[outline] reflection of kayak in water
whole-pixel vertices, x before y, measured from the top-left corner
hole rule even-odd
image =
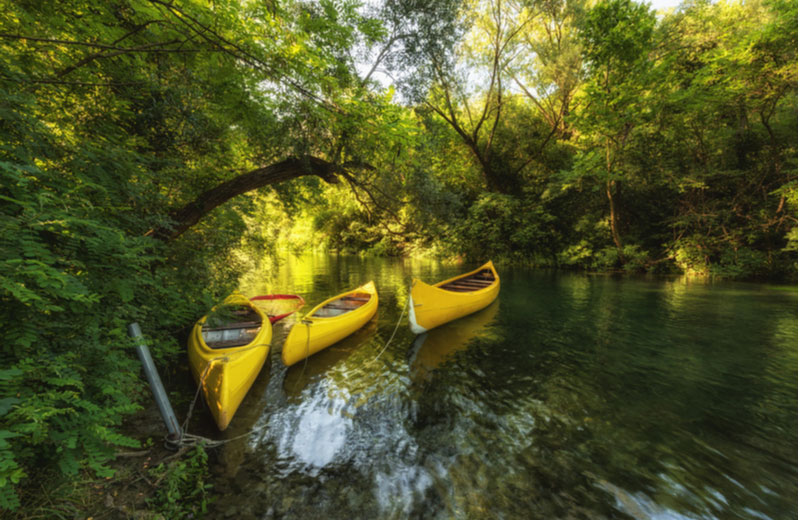
[[[465,349],[473,339],[489,333],[490,329],[488,327],[498,314],[500,301],[496,300],[486,308],[469,316],[448,323],[417,337],[409,353],[409,365],[411,378],[427,377],[431,372],[451,358],[457,352]]]
[[[365,326],[336,344],[288,368],[283,385],[287,396],[299,396],[300,392],[310,383],[314,381],[327,372],[335,365],[349,356],[360,346],[369,341],[377,331],[378,319],[373,317]]]
[[[235,477],[251,448],[248,440],[251,436],[245,434],[262,427],[257,427],[258,421],[264,415],[267,404],[267,391],[270,379],[271,364],[268,360],[243,400],[236,414],[236,420],[232,421],[226,430],[223,439],[237,439],[226,443],[215,450],[217,457],[218,467],[224,476],[231,478]]]

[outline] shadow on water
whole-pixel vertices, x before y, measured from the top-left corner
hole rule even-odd
[[[523,269],[501,270],[501,297],[489,308],[416,337],[402,321],[394,340],[386,346],[401,314],[412,275],[434,282],[470,268],[428,262],[341,258],[292,259],[259,292],[298,292],[311,302],[374,278],[381,296],[380,314],[354,336],[288,369],[280,363],[280,345],[286,329],[275,335],[269,361],[225,435],[256,432],[225,447],[215,470],[215,497],[210,517],[261,518],[494,518],[777,519],[797,517],[797,290],[745,284],[700,284],[682,279],[637,279],[546,273]]]

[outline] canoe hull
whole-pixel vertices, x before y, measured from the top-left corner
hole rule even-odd
[[[378,296],[374,283],[370,282],[354,290],[340,294],[323,302],[309,312],[297,323],[292,328],[283,346],[282,359],[286,366],[290,366],[314,354],[343,339],[361,328],[375,315],[378,305]],[[369,300],[358,308],[340,316],[330,317],[315,317],[315,313],[329,303],[346,296],[354,293],[366,293],[370,295]]]
[[[500,286],[499,277],[491,261],[474,271],[431,285],[417,279],[413,279],[409,303],[409,323],[412,331],[416,334],[421,334],[440,325],[473,313],[486,307],[498,297]],[[468,292],[456,292],[439,288],[456,280],[465,278],[486,269],[490,270],[494,277],[494,282],[485,288]]]
[[[207,317],[200,319],[193,328],[188,344],[188,356],[191,371],[195,380],[201,387],[203,395],[218,427],[221,431],[226,429],[247,393],[260,372],[267,358],[272,337],[272,328],[268,317],[244,297],[234,296],[226,300],[226,305],[249,305],[262,317],[262,327],[252,342],[244,346],[216,349],[209,348],[202,336],[202,328]]]

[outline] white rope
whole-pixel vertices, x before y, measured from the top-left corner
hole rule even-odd
[[[266,428],[268,424],[252,429],[245,433],[225,440],[215,440],[200,436],[187,433],[186,430],[201,389],[212,363],[228,356],[219,356],[210,360],[200,379],[195,396],[190,406],[188,414],[181,431],[181,437],[178,442],[182,446],[194,446],[199,444],[207,448],[215,448],[230,442],[249,436]],[[405,304],[401,313],[389,339],[375,358],[370,363],[377,361],[394,339],[400,324],[405,315],[407,306]],[[306,355],[303,368],[301,374],[305,371],[310,349],[310,329],[311,321],[302,319],[302,323],[306,324],[307,330]],[[243,350],[247,350],[264,345],[262,344],[252,346]]]
[[[294,386],[293,391],[296,391],[299,386],[300,385],[307,366],[308,359],[310,356],[310,330],[313,323],[311,319],[306,318],[301,321],[301,323],[306,325],[307,334],[306,349],[303,365],[300,375],[297,379],[297,381]]]
[[[406,312],[406,307],[404,304],[403,309],[392,334],[387,342],[378,354],[370,363],[377,361],[392,341]]]
[[[214,448],[243,437],[248,436],[252,433],[262,430],[265,426],[251,430],[244,434],[229,439],[221,440],[215,440],[205,437],[188,433],[187,428],[202,387],[209,372],[213,364],[218,361],[227,359],[229,355],[225,354],[210,359],[199,379],[195,395],[191,403],[185,420],[181,428],[181,435],[178,441],[178,445],[192,447],[192,446],[201,445],[208,448]],[[269,348],[270,344],[264,343],[259,343],[237,351],[237,353],[246,351],[265,346]]]

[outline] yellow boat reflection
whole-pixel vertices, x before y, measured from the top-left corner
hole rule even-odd
[[[477,338],[491,334],[490,324],[494,321],[498,313],[500,304],[499,300],[496,300],[485,309],[460,319],[448,323],[417,337],[409,354],[409,371],[411,378],[416,380],[429,378],[431,372],[453,357],[456,352],[466,349],[470,342]]]
[[[298,363],[288,368],[284,380],[284,390],[288,398],[299,397],[303,389],[313,382],[319,379],[338,363],[343,362],[356,350],[370,340],[376,333],[378,326],[377,313],[365,326],[336,344],[308,358],[303,362]]]

